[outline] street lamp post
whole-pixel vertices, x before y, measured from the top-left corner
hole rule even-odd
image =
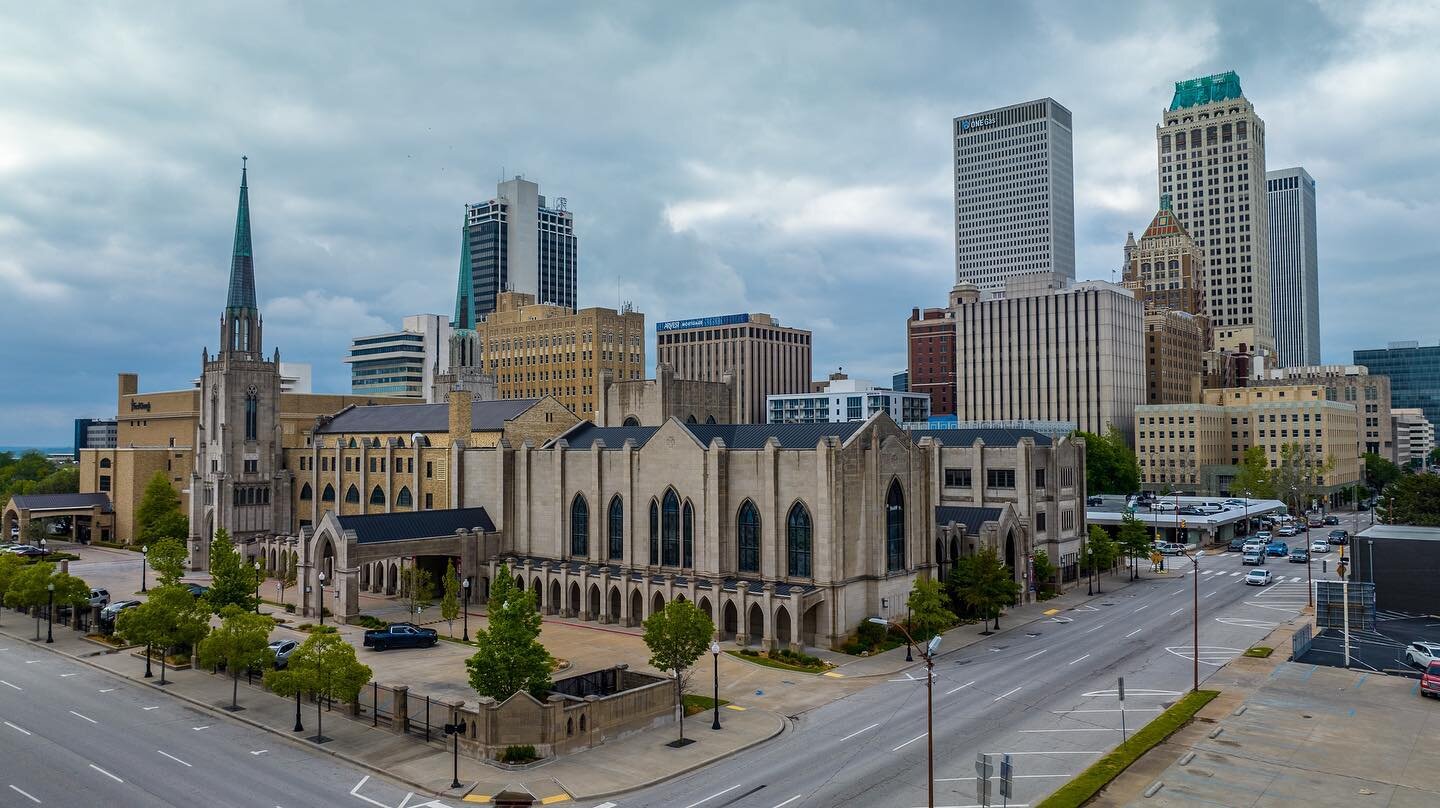
[[[453,745],[452,770],[452,780],[451,789],[461,789],[463,786],[458,777],[458,762],[459,740],[465,725],[457,722],[458,723],[445,723],[444,728],[445,734],[455,736]]]
[[[913,658],[911,645],[908,642],[906,648],[907,652],[905,662],[914,662]],[[907,614],[906,625],[910,625],[911,615],[910,606],[907,599]]]
[[[319,625],[324,626],[324,614],[325,610],[324,599],[324,586],[326,578],[326,574],[322,571],[317,574],[317,578],[319,587],[319,591],[317,600],[319,608]]]
[[[1199,621],[1199,597],[1198,593],[1199,583],[1199,561],[1204,555],[1204,550],[1197,550],[1195,555],[1191,556],[1187,553],[1183,555],[1192,562],[1193,568],[1192,573],[1194,598],[1192,616],[1193,635],[1192,640],[1192,660],[1193,676],[1192,691],[1198,691],[1199,675],[1198,677],[1199,663],[1198,629]]]
[[[463,641],[467,643],[470,641],[468,630],[468,606],[470,597],[471,585],[471,579],[468,575],[463,581],[463,616],[462,620],[463,624]]]
[[[934,658],[942,638],[937,634],[920,652],[926,664],[927,700],[927,791],[929,808],[935,808],[934,784],[933,703],[933,674]],[[906,626],[894,624],[883,618],[875,617],[868,620],[872,623],[889,626],[893,625],[899,628],[906,637],[909,644],[914,647],[915,643]]]
[[[712,730],[721,730],[719,718],[718,669],[718,660],[721,650],[718,641],[712,640],[709,650],[712,654],[714,665],[714,696]]]
[[[303,732],[304,728],[301,719],[301,692],[297,688],[295,696],[296,701],[294,706],[296,707],[294,732]]]
[[[53,582],[47,585],[47,634],[46,643],[53,643],[53,599],[55,586]]]
[[[254,569],[256,573],[256,582],[255,597],[256,601],[255,610],[256,614],[260,614],[260,602],[261,596],[260,592],[262,579],[261,571],[262,567],[261,562],[257,559],[254,563]]]
[[[147,581],[148,557],[148,546],[144,546],[142,549],[142,585],[141,592],[144,593],[148,592]]]

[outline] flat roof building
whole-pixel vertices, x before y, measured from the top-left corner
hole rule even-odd
[[[458,295],[465,303],[458,306],[454,329],[469,329],[485,315],[497,310],[497,297],[503,292],[512,291],[531,295],[538,302],[574,310],[577,304],[578,248],[573,219],[566,198],[557,198],[552,205],[538,192],[539,184],[518,177],[498,184],[495,198],[466,206],[462,229],[462,242]]]
[[[1276,362],[1283,367],[1320,364],[1319,298],[1315,181],[1302,166],[1266,172],[1270,237],[1269,248],[1272,273],[1272,319],[1276,343]]]
[[[1430,456],[1435,447],[1435,426],[1425,418],[1423,411],[1417,408],[1399,408],[1391,411],[1395,441],[1395,463],[1404,465],[1411,464],[1428,465]]]
[[[1399,463],[1392,425],[1391,392],[1390,380],[1387,376],[1370,374],[1365,367],[1354,365],[1308,365],[1267,370],[1261,377],[1248,382],[1252,386],[1269,386],[1302,384],[1323,386],[1326,400],[1354,404],[1360,417],[1359,436],[1361,453],[1376,454],[1383,458]]]
[[[807,392],[810,388],[812,360],[811,331],[782,326],[769,314],[751,313],[661,322],[656,324],[657,360],[673,367],[677,379],[717,382],[725,380],[726,374],[732,374],[737,388],[737,422],[754,424],[766,422],[766,396]]]
[[[822,423],[840,423],[866,420],[877,413],[884,412],[895,422],[905,426],[916,425],[927,427],[930,414],[928,395],[877,387],[864,380],[844,378],[825,382],[821,390],[807,393],[773,395],[767,396],[768,424]]]
[[[1440,423],[1440,345],[1422,346],[1417,341],[1397,341],[1382,349],[1362,349],[1353,351],[1354,363],[1365,366],[1371,374],[1388,376],[1391,384],[1391,408],[1418,408],[1423,410],[1426,418],[1432,423]]]
[[[426,399],[434,388],[435,375],[449,371],[448,346],[451,334],[448,318],[438,314],[422,314],[405,317],[399,331],[352,338],[350,353],[345,361],[351,365],[351,392],[358,395],[368,394]]]
[[[956,378],[955,321],[952,308],[913,308],[907,323],[907,353],[908,357],[907,390],[930,395],[931,416],[955,415]]]

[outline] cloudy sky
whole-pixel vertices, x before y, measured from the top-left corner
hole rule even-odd
[[[567,197],[579,231],[581,306],[633,301],[649,320],[760,310],[815,332],[815,376],[837,367],[880,382],[905,365],[904,322],[912,306],[940,305],[954,280],[949,126],[953,116],[1049,95],[1075,114],[1077,275],[1110,280],[1128,230],[1143,230],[1157,203],[1153,130],[1177,80],[1233,68],[1266,123],[1269,167],[1305,166],[1319,183],[1322,359],[1348,362],[1351,349],[1403,338],[1435,343],[1440,104],[1435,91],[1440,5],[1433,3],[897,3],[683,4],[570,3],[280,4],[6,5],[0,22],[0,445],[68,445],[73,417],[114,415],[115,372],[140,372],[142,391],[181,388],[197,375],[201,347],[215,348],[228,267],[241,154],[249,155],[257,276],[267,347],[314,366],[316,392],[348,391],[345,355],[350,337],[394,327],[405,314],[452,311],[463,204],[489,198],[503,175],[525,174],[547,195]]]

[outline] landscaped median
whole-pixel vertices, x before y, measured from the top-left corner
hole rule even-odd
[[[1188,694],[1132,735],[1127,742],[1093,764],[1039,804],[1036,808],[1074,808],[1083,805],[1128,768],[1135,761],[1191,721],[1197,712],[1220,694],[1217,690],[1200,690]]]

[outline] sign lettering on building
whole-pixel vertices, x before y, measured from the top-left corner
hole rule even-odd
[[[735,314],[721,316],[661,322],[656,324],[656,331],[661,332],[737,324],[749,322],[750,314]]]
[[[151,404],[148,402],[136,401],[132,400],[130,403],[130,407],[131,411],[142,410],[148,412],[151,410]]]
[[[961,125],[962,131],[967,131],[995,124],[997,119],[991,117],[986,117],[964,120],[962,120]]]

